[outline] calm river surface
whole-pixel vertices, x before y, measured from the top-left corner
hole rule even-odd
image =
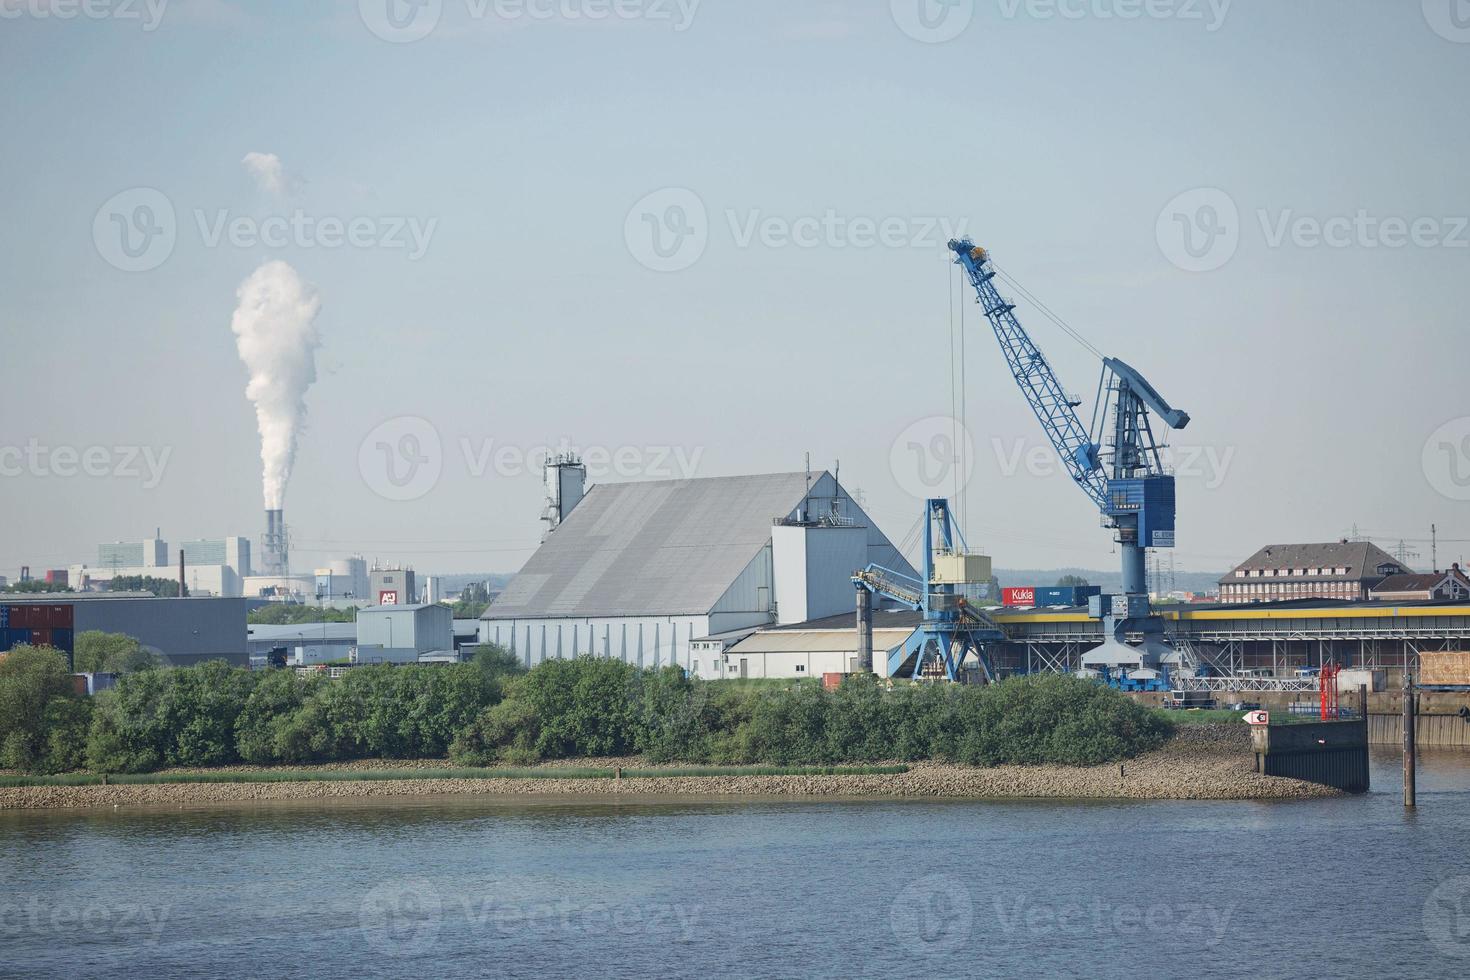
[[[183,810],[0,813],[0,973],[7,976],[290,977],[832,976],[1460,976],[1470,969],[1470,754],[1432,753],[1423,760],[1418,813],[1403,813],[1395,755],[1377,757],[1369,797],[1285,803],[855,803],[723,802],[658,805],[537,803],[496,804],[464,798],[206,807]]]

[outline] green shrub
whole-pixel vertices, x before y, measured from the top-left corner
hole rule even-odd
[[[87,708],[83,698],[76,696],[65,655],[53,648],[18,645],[0,659],[0,766],[32,772],[58,772],[70,768],[75,754],[67,739],[84,739],[77,729],[79,723],[84,734]]]

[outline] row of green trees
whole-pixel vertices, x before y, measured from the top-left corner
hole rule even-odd
[[[1096,764],[1134,755],[1159,745],[1169,734],[1166,720],[1103,686],[1063,676],[1019,678],[988,687],[904,686],[888,691],[875,678],[850,678],[834,692],[808,681],[781,687],[690,680],[677,668],[643,670],[610,658],[547,662],[525,673],[512,656],[492,646],[465,665],[360,667],[335,680],[287,671],[251,672],[217,662],[186,669],[145,669],[123,676],[116,688],[89,700],[73,694],[63,658],[52,650],[20,648],[0,662],[0,766],[33,771],[142,772],[166,767],[320,762],[361,758],[450,758],[460,765],[525,764],[548,759],[642,755],[654,762],[793,765],[936,759],[972,764]]]

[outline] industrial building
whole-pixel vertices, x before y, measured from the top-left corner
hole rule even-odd
[[[772,627],[749,634],[715,656],[702,657],[697,650],[691,672],[710,679],[744,679],[820,677],[825,673],[855,673],[859,671],[859,645],[854,613],[848,613],[800,624]],[[906,609],[874,610],[872,628],[874,664],[885,664],[894,652],[902,647],[919,625],[922,614]]]
[[[1396,602],[1470,599],[1470,581],[1457,563],[1448,571],[1436,571],[1431,573],[1395,575],[1384,580],[1371,590],[1370,597],[1376,601]]]
[[[379,606],[416,604],[420,599],[415,573],[412,568],[388,567],[375,563],[368,574],[369,584],[369,600]]]
[[[177,580],[179,551],[183,552],[185,584],[192,596],[238,597],[246,594],[244,581],[253,574],[250,539],[234,536],[217,539],[186,541],[171,549],[167,541],[157,537],[135,542],[116,542],[99,544],[97,566],[77,565],[69,569],[70,585],[79,589],[101,586],[115,578],[139,576]]]
[[[353,556],[348,558],[331,561],[324,567],[315,569],[315,598],[319,604],[328,605],[348,604],[362,606],[374,604],[370,589],[368,566],[366,560],[360,556]]]
[[[455,651],[453,613],[449,607],[441,604],[391,604],[359,610],[356,626],[356,662],[360,664],[391,663],[416,663],[425,655],[453,655]]]
[[[558,501],[577,500],[569,512],[559,505],[544,544],[481,617],[481,639],[514,650],[527,665],[580,655],[611,656],[646,668],[673,664],[693,670],[695,644],[710,657],[744,632],[772,624],[795,624],[853,609],[852,575],[873,561],[913,575],[911,566],[830,473],[794,473],[596,485],[582,494],[573,468],[571,486],[564,484],[565,468],[557,468]],[[711,666],[702,663],[697,673],[708,673]]]
[[[357,645],[357,627],[355,623],[311,623],[276,625],[253,624],[248,627],[248,646],[251,667],[265,667],[270,653],[280,647],[286,650],[288,663],[297,666],[308,666],[350,660]]]
[[[1219,580],[1222,603],[1230,604],[1319,599],[1358,601],[1369,599],[1371,592],[1387,578],[1405,574],[1411,571],[1381,548],[1369,542],[1342,540],[1334,543],[1316,544],[1277,544],[1264,547]]]
[[[0,609],[0,653],[20,644],[47,645],[72,653],[76,635],[88,631],[127,634],[172,666],[188,666],[219,658],[238,666],[248,666],[246,614],[246,601],[241,598],[162,598],[136,593],[58,593],[50,594],[6,595]]]

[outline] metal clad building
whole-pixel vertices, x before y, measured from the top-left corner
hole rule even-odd
[[[357,663],[393,663],[416,662],[423,654],[454,652],[453,612],[450,607],[440,604],[386,605],[360,610],[357,617]]]
[[[911,566],[827,472],[816,474],[796,473],[599,485],[591,488],[481,618],[481,639],[514,650],[526,664],[581,655],[609,656],[647,667],[675,664],[693,670],[691,643],[702,638],[788,619],[811,618],[835,614],[853,606],[852,573],[871,561],[912,574]],[[701,663],[699,673],[711,674],[711,664]]]
[[[246,602],[243,598],[163,598],[133,594],[63,594],[5,597],[7,624],[26,618],[14,610],[47,607],[55,619],[57,609],[65,609],[72,620],[70,643],[80,632],[95,631],[126,634],[137,639],[145,648],[163,657],[171,666],[189,666],[212,659],[224,659],[236,666],[248,666]],[[41,640],[60,649],[54,626],[49,637],[37,636],[35,630],[49,627],[33,627],[22,636],[19,627],[5,625],[0,636],[0,649]]]

